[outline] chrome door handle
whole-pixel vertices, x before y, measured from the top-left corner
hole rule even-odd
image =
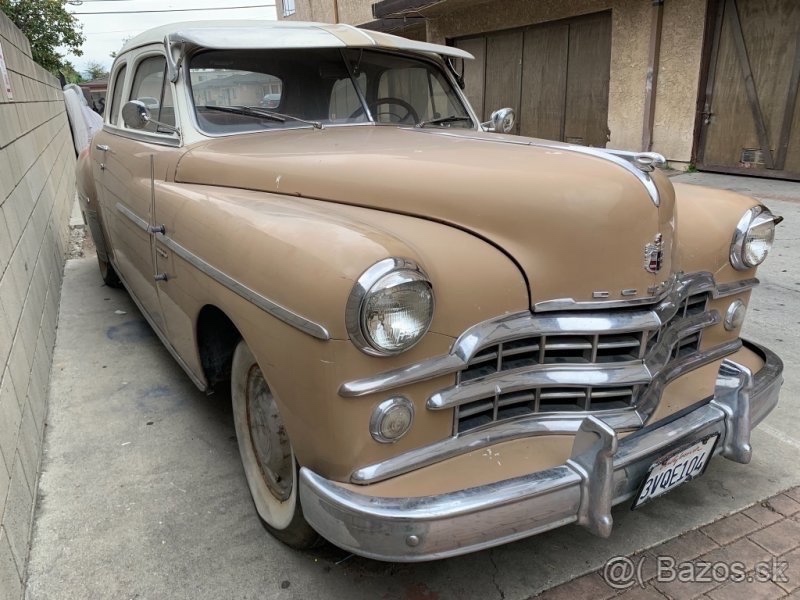
[[[101,151],[106,152],[110,150],[110,148],[108,145],[98,144],[96,145],[96,149]]]

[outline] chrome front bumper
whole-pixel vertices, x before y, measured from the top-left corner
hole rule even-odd
[[[305,518],[325,538],[352,553],[380,560],[410,562],[444,558],[502,544],[574,522],[603,537],[610,535],[612,526],[611,506],[630,500],[638,491],[653,462],[678,447],[716,433],[720,437],[714,452],[736,462],[748,463],[751,457],[750,432],[777,404],[782,379],[783,363],[773,352],[754,344],[747,344],[765,358],[765,365],[756,375],[740,364],[725,359],[719,372],[712,400],[663,424],[645,428],[622,439],[603,421],[593,416],[585,418],[574,440],[571,456],[563,465],[501,482],[435,496],[403,498],[379,498],[356,493],[305,468],[301,468],[299,493]]]

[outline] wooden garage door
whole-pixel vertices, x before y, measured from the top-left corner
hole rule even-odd
[[[516,109],[517,123],[514,133],[605,148],[608,138],[607,119],[611,40],[611,12],[605,12],[578,18],[455,40],[455,45],[473,54],[476,60],[465,63],[466,95],[482,119],[487,120],[493,110],[508,106]]]
[[[720,0],[717,5],[714,35],[711,48],[708,77],[706,83],[697,160],[699,169],[786,178],[800,180],[800,105],[797,100],[800,83],[800,0]]]

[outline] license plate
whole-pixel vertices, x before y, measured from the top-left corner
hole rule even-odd
[[[684,483],[702,475],[712,455],[719,437],[717,433],[677,450],[659,460],[652,465],[648,474],[631,509],[636,509],[647,502],[664,494]]]

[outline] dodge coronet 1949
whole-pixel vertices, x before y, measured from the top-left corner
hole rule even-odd
[[[576,522],[599,536],[611,535],[613,505],[639,506],[702,474],[714,455],[745,464],[751,459],[750,431],[774,408],[782,381],[782,363],[774,353],[739,337],[758,266],[768,256],[778,218],[754,198],[669,181],[660,154],[608,150],[509,135],[514,112],[501,108],[482,124],[462,92],[459,62],[472,57],[461,50],[338,25],[279,22],[176,23],[129,39],[113,63],[104,128],[78,160],[81,209],[96,243],[101,275],[108,285],[123,284],[170,352],[200,390],[230,389],[241,459],[258,515],[272,534],[295,548],[308,548],[324,538],[354,553],[383,560],[416,561],[459,555]]]

